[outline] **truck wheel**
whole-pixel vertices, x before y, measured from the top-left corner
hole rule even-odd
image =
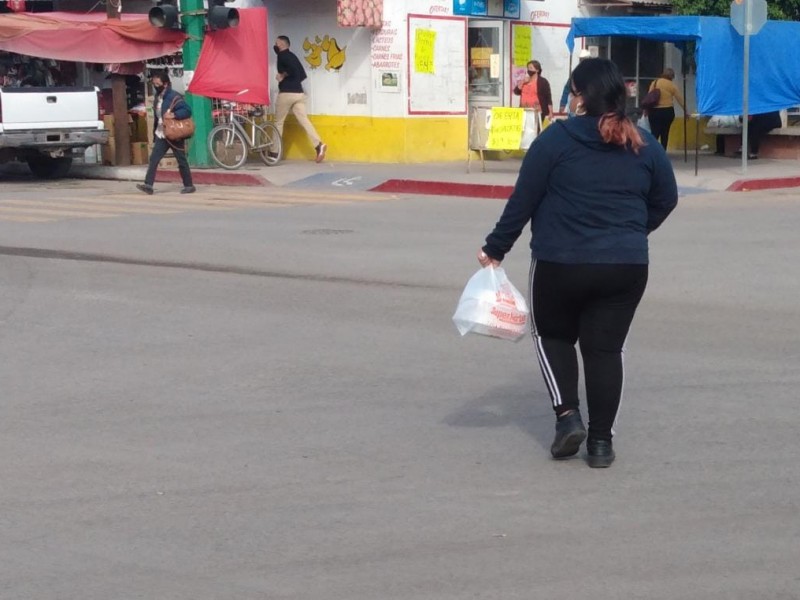
[[[35,177],[43,179],[57,179],[65,177],[71,168],[72,161],[72,157],[60,157],[56,158],[44,156],[30,158],[27,160],[29,168]]]

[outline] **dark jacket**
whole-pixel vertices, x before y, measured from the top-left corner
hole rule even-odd
[[[279,92],[290,93],[304,93],[302,83],[307,77],[305,70],[296,55],[287,49],[277,53],[277,71],[285,75],[284,79],[279,82]]]
[[[176,97],[178,98],[172,110],[176,119],[181,120],[186,119],[192,116],[191,109],[182,96],[170,87],[165,87],[163,93],[163,101],[160,114],[159,115],[155,109],[158,104],[159,95],[157,93],[154,97],[154,132],[157,128],[159,122],[163,116],[170,108]]]
[[[660,225],[677,204],[678,194],[673,169],[661,145],[647,132],[639,130],[646,144],[636,155],[632,150],[604,143],[598,130],[599,117],[582,116],[559,121],[544,130],[531,146],[524,158],[516,185],[494,230],[487,238],[484,253],[497,260],[502,260],[530,220],[532,233],[532,258],[566,264],[601,263],[648,264],[648,234]]]

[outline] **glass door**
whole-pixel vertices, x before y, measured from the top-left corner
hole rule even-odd
[[[504,41],[503,37],[504,25],[502,21],[496,21],[475,19],[468,22],[468,64],[469,104],[474,105],[480,104],[491,106],[502,105],[504,89],[503,82],[503,69]]]

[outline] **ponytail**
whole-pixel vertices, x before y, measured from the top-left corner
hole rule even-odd
[[[640,148],[645,145],[637,127],[622,113],[614,111],[606,113],[600,117],[598,128],[604,142],[607,143],[630,148],[634,153],[638,154]]]

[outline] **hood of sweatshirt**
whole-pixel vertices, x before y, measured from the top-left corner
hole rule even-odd
[[[602,151],[612,151],[618,149],[618,146],[604,142],[598,128],[600,117],[586,116],[575,116],[559,122],[564,128],[569,136],[590,149]]]

